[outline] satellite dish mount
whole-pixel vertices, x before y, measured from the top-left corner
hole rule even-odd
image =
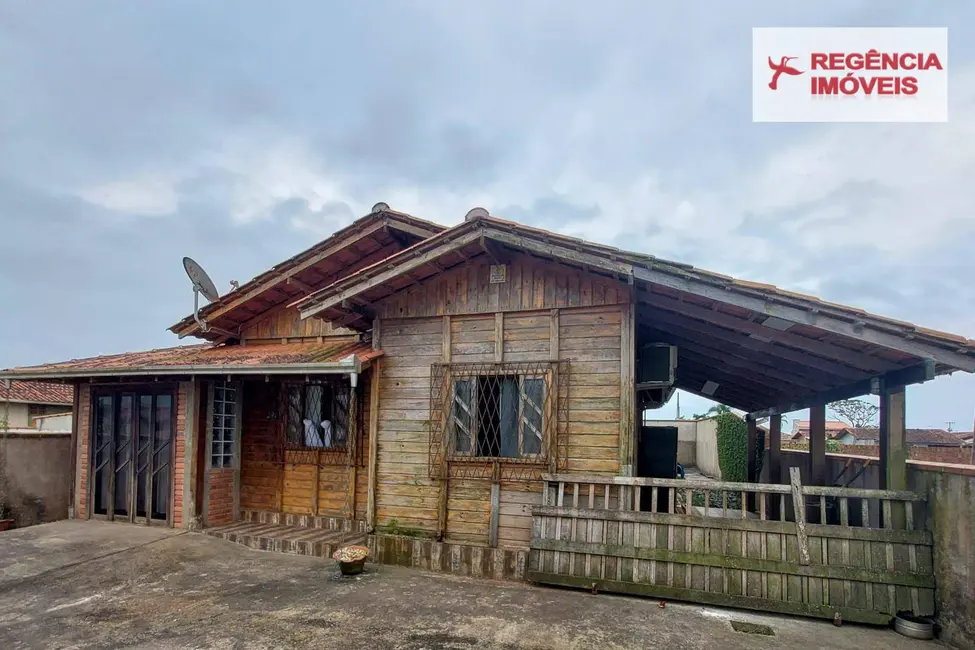
[[[219,295],[217,289],[211,279],[199,264],[189,257],[184,257],[183,262],[184,268],[193,285],[194,299],[194,320],[199,326],[202,332],[206,333],[212,329],[230,335],[234,334],[218,330],[210,327],[206,321],[199,316],[199,296],[201,292],[208,302],[213,302],[219,299]]]

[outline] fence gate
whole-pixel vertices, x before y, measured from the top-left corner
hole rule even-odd
[[[533,509],[533,526],[528,579],[540,583],[833,619],[838,612],[843,620],[886,625],[898,611],[930,616],[935,611],[931,534],[914,525],[921,520],[922,498],[910,492],[802,486],[795,471],[791,486],[641,478],[550,475],[544,477],[543,505]]]

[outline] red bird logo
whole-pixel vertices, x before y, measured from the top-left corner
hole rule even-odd
[[[780,76],[783,72],[790,75],[800,75],[804,72],[787,64],[790,61],[799,57],[782,57],[779,64],[775,64],[773,60],[769,56],[768,60],[769,66],[774,72],[771,82],[768,84],[771,90],[777,90],[777,83]]]

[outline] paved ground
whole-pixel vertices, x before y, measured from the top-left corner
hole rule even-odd
[[[661,610],[656,601],[459,578],[395,567],[376,567],[358,579],[341,578],[330,561],[260,552],[197,534],[180,534],[124,524],[64,521],[3,533],[0,537],[0,648],[269,648],[282,647],[410,649],[483,648],[495,649],[592,648],[737,648],[826,647],[852,650],[930,648],[932,644],[905,639],[891,631],[847,625],[837,629],[827,622],[750,614],[674,603]],[[775,630],[774,638],[733,631],[731,619],[763,623]]]

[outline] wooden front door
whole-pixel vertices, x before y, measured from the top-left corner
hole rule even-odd
[[[92,477],[90,495],[93,515],[110,519],[169,524],[172,518],[171,508],[173,444],[175,435],[176,401],[173,387],[149,387],[101,389],[93,393],[91,442],[92,456]]]

